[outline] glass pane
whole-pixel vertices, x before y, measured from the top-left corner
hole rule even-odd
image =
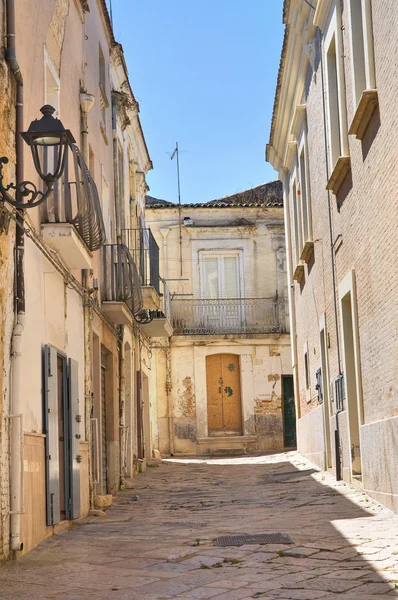
[[[218,262],[217,257],[209,257],[204,260],[205,275],[204,282],[205,287],[204,294],[205,298],[219,298],[219,289],[218,266]]]
[[[238,266],[238,257],[234,256],[233,256],[223,258],[224,276],[224,298],[238,298],[239,296]]]

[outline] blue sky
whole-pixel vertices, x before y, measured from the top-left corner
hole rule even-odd
[[[123,44],[132,87],[140,106],[140,117],[154,168],[147,177],[152,196],[177,201],[176,162],[169,159],[177,140],[180,150],[181,190],[182,202],[202,202],[234,193],[276,178],[276,174],[264,158],[265,145],[268,140],[275,88],[283,35],[281,0],[112,0],[115,38]]]

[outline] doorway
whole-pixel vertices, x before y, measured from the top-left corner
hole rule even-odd
[[[347,403],[351,451],[351,475],[355,478],[360,479],[362,471],[361,462],[360,429],[362,422],[361,400],[359,386],[359,381],[356,352],[356,339],[358,333],[356,329],[356,322],[353,317],[353,300],[351,291],[348,291],[341,299],[341,309],[343,336],[344,358],[344,372],[346,385]]]
[[[144,438],[143,443],[143,452],[144,456],[147,460],[151,460],[151,434],[150,411],[149,388],[149,381],[147,376],[142,372],[142,407],[143,429]]]
[[[138,370],[136,373],[136,439],[137,459],[141,461],[144,457],[143,439],[142,422],[142,400],[141,402],[142,394],[142,371]]]
[[[240,367],[239,356],[232,354],[217,354],[206,357],[207,402],[208,420],[208,436],[227,435],[242,435],[242,419],[241,396]]]
[[[108,463],[107,440],[107,412],[106,391],[107,373],[106,356],[104,351],[102,348],[101,357],[101,377],[100,386],[101,408],[101,417],[100,421],[101,425],[100,429],[101,431],[101,471],[102,491],[103,495],[108,493]]]
[[[294,389],[293,376],[282,376],[283,417],[284,437],[284,447],[289,448],[294,448],[297,446],[296,425],[296,415],[295,406]]]
[[[80,465],[81,461],[80,446],[81,433],[80,424],[82,419],[79,398],[78,374],[79,366],[75,360],[67,358],[64,353],[49,345],[44,345],[43,350],[42,374],[43,378],[43,431],[45,438],[46,490],[46,524],[50,526],[69,519],[75,519],[80,517]]]
[[[321,389],[323,405],[324,427],[325,466],[326,470],[327,469],[332,467],[332,452],[331,447],[330,424],[331,410],[330,401],[328,367],[326,332],[325,328],[322,328],[320,332],[320,344],[322,389]]]
[[[59,468],[59,498],[60,520],[62,521],[67,519],[66,505],[67,506],[66,498],[69,498],[69,478],[66,480],[66,473],[69,471],[68,466],[68,454],[67,449],[68,431],[66,430],[67,422],[67,402],[65,385],[66,375],[65,368],[66,370],[65,359],[61,356],[57,354],[57,391],[58,413],[58,446]]]

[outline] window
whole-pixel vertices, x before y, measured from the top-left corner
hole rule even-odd
[[[350,0],[349,5],[352,68],[353,88],[353,100],[355,113],[349,130],[349,134],[353,134],[359,139],[363,139],[369,123],[378,103],[378,96],[376,88],[373,43],[372,24],[371,5],[370,0]]]
[[[363,92],[367,89],[371,89],[375,88],[375,76],[373,48],[371,10],[370,0],[350,0],[349,5],[351,40],[351,49],[353,74],[354,104],[355,109],[359,106]]]
[[[332,168],[336,164],[338,159],[342,154],[340,113],[339,106],[339,86],[337,72],[336,43],[335,35],[333,35],[326,56],[328,92],[329,131],[330,139],[330,151]]]
[[[45,77],[45,90],[44,103],[53,106],[55,109],[55,114],[54,116],[59,118],[60,112],[60,80],[56,69],[51,59],[45,48],[44,53]]]
[[[112,240],[111,236],[112,234],[111,226],[110,205],[110,199],[109,186],[103,172],[102,177],[102,210],[104,223],[106,234],[106,242],[111,244]]]
[[[199,304],[200,308],[196,316],[199,320],[202,328],[224,332],[240,330],[247,317],[245,303],[241,300],[242,294],[240,263],[240,255],[239,251],[205,252],[200,253],[201,277],[201,300]]]
[[[124,188],[125,190],[124,181],[124,158],[123,149],[119,141],[118,143],[118,168],[119,190],[119,200],[121,204],[122,212],[124,212],[124,200],[125,202],[124,193]]]
[[[215,254],[203,255],[202,262],[203,266],[202,283],[202,297],[207,299],[228,298],[240,298],[240,292],[239,255],[230,253],[232,254]]]
[[[309,362],[308,349],[307,349],[304,354],[304,359],[305,375],[305,379],[306,389],[309,390],[310,386],[309,367]]]
[[[336,3],[332,13],[324,40],[324,49],[327,89],[327,105],[328,119],[330,176],[326,187],[337,195],[351,168],[349,155],[345,89],[342,39],[341,8],[340,3]]]
[[[300,136],[298,168],[299,166],[299,177],[300,183],[298,191],[298,201],[300,205],[302,232],[302,246],[300,254],[300,259],[308,262],[313,253],[312,230],[312,215],[310,197],[310,186],[308,164],[307,141],[306,123],[304,123]]]
[[[99,46],[99,84],[104,92],[105,94],[105,80],[106,82],[105,73],[105,60],[103,52],[101,46]]]
[[[107,128],[106,125],[106,110],[109,106],[109,102],[106,93],[106,64],[104,55],[101,46],[99,46],[99,85],[100,99],[101,121],[100,125],[103,136],[107,145],[108,141],[106,133]]]
[[[293,249],[293,254],[295,261],[295,268],[299,266],[304,244],[303,239],[302,212],[300,186],[297,180],[296,171],[293,174],[293,181],[291,189],[291,200],[293,212],[293,230],[294,234]]]

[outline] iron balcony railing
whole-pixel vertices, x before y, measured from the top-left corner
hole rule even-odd
[[[102,301],[125,302],[133,315],[139,315],[143,307],[143,300],[139,278],[136,266],[128,249],[124,244],[105,244],[102,249],[102,267],[103,273],[101,291]]]
[[[152,286],[160,296],[159,258],[159,247],[150,229],[148,228],[139,228],[135,229],[122,229],[122,241],[128,248],[137,266],[139,273],[141,285],[146,286]]]
[[[282,304],[276,297],[271,298],[244,298],[212,299],[172,299],[171,304],[173,329],[175,335],[204,334],[253,334],[278,333],[283,331],[280,316]]]
[[[83,158],[77,146],[72,144],[66,154],[63,178],[55,182],[54,191],[41,206],[40,211],[42,224],[55,223],[65,223],[72,224],[90,251],[98,250],[104,244],[106,237],[100,202],[96,185]],[[53,147],[43,147],[44,172],[47,166],[58,159]]]

